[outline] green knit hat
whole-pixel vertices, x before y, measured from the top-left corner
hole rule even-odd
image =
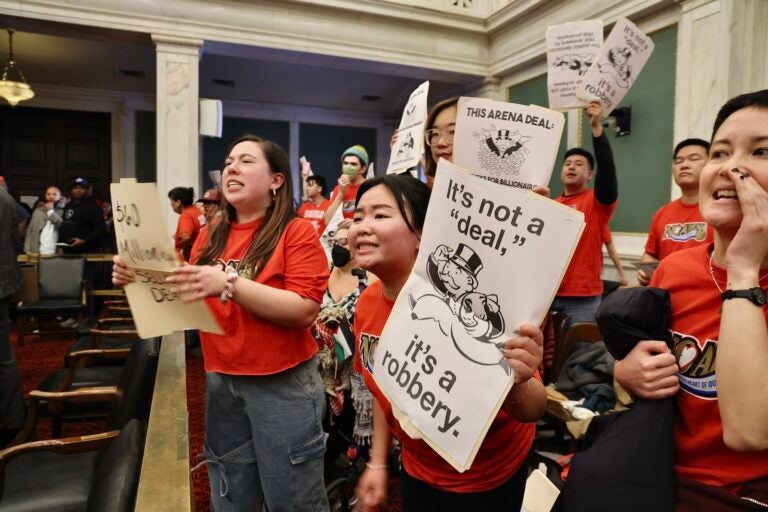
[[[369,157],[367,152],[365,148],[361,145],[355,145],[345,150],[341,157],[342,162],[346,156],[350,155],[358,157],[364,166],[367,166],[369,162]]]

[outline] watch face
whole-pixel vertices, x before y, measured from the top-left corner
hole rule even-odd
[[[751,289],[752,295],[752,299],[755,304],[762,306],[766,305],[768,303],[768,299],[765,289],[757,287]]]

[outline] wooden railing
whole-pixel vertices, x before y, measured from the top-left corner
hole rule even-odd
[[[166,512],[191,512],[194,508],[190,473],[187,397],[186,380],[185,346],[183,333],[175,333],[163,337],[151,409],[135,511]]]

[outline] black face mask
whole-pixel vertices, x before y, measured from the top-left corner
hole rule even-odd
[[[351,254],[349,250],[341,246],[337,245],[332,248],[331,254],[333,265],[336,267],[343,267],[349,262],[351,258]]]

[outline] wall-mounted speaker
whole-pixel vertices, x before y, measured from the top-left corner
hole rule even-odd
[[[199,131],[201,136],[215,137],[219,138],[222,136],[223,114],[222,101],[211,99],[199,99]]]

